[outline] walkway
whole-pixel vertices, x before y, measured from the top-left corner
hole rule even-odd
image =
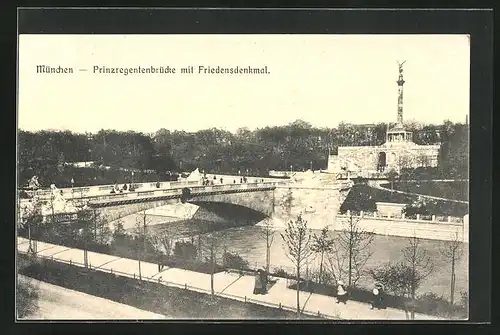
[[[373,181],[369,181],[368,184],[370,186],[384,191],[407,195],[414,197],[416,196],[422,198],[437,200],[442,201],[458,203],[465,204],[469,204],[469,201],[458,200],[433,196],[423,194],[415,193],[414,193],[387,188],[380,185],[383,184],[389,183],[389,181],[385,181],[375,180]]]
[[[249,275],[242,276],[232,273],[223,272],[215,274],[215,294],[222,297],[273,307],[281,307],[287,310],[296,311],[296,291],[288,288],[286,279],[277,278],[277,282],[271,287],[266,295],[253,295],[254,277]],[[370,310],[369,304],[353,301],[348,301],[347,305],[335,304],[334,298],[318,294],[300,292],[300,300],[302,312],[312,315],[319,315],[331,319],[360,320],[406,320],[405,312],[401,310],[390,308],[383,310]],[[142,279],[157,282],[169,286],[174,286],[204,293],[210,293],[210,275],[176,268],[165,268],[159,272],[157,264],[141,262]],[[96,270],[134,278],[138,278],[138,261],[89,251],[88,256],[90,267]],[[83,266],[83,250],[41,242],[37,242],[38,256],[61,262],[79,266]],[[27,239],[18,237],[18,251],[27,252],[29,243]],[[415,314],[415,320],[446,320],[432,315]]]

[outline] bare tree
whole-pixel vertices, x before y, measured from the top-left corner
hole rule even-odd
[[[217,263],[217,258],[222,249],[219,239],[212,235],[205,235],[202,242],[202,248],[205,254],[209,254],[207,258],[209,262],[211,268],[210,269],[211,293],[213,295],[215,294],[214,285],[214,278],[215,270]]]
[[[425,249],[419,247],[419,238],[418,240],[415,235],[413,237],[408,239],[409,245],[403,249],[403,256],[405,261],[411,270],[409,280],[410,296],[413,302],[415,299],[416,291],[417,291],[422,281],[426,278],[432,273],[433,269],[433,263],[430,257]],[[411,315],[412,321],[414,318],[414,311],[412,308]]]
[[[410,284],[412,276],[411,272],[412,272],[411,268],[403,262],[398,262],[396,263],[388,263],[381,267],[370,270],[373,279],[383,285],[386,290],[392,292],[396,296],[408,299],[410,296]],[[404,302],[403,306],[407,320],[409,319],[408,310],[408,304]]]
[[[148,237],[148,233],[147,229],[151,221],[148,219],[146,211],[145,210],[137,216],[134,231],[136,238],[136,242],[137,242],[136,246],[138,253],[139,278],[142,279],[141,267],[141,262],[142,254],[144,254],[146,250],[146,241]]]
[[[300,272],[302,268],[313,254],[311,247],[311,231],[307,226],[307,221],[302,219],[301,215],[299,215],[296,220],[290,220],[288,223],[284,233],[280,234],[285,244],[285,254],[292,262],[296,270],[297,292],[296,298],[297,304],[297,317],[300,317],[300,298],[299,294],[300,290]]]
[[[351,215],[348,220],[347,225],[344,230],[340,231],[334,240],[332,247],[332,252],[328,254],[328,259],[332,276],[337,280],[341,280],[346,279],[349,287],[357,285],[359,279],[365,275],[365,265],[373,253],[370,249],[374,236],[373,232],[368,232],[362,229],[359,225],[359,219],[355,218]]]
[[[332,253],[333,249],[334,240],[329,236],[329,230],[326,225],[321,231],[319,236],[315,234],[313,236],[313,242],[311,246],[312,251],[320,256],[320,266],[319,270],[318,283],[323,283],[323,274],[324,258],[325,254]]]
[[[293,194],[291,188],[289,188],[285,194],[283,196],[280,203],[281,207],[284,209],[288,216],[291,216],[291,211],[293,199]]]
[[[41,202],[38,197],[34,196],[29,203],[23,206],[22,212],[22,216],[19,221],[20,221],[20,226],[27,230],[29,243],[28,252],[35,254],[37,253],[37,242],[36,238],[43,222],[42,207]]]
[[[122,219],[119,219],[113,222],[114,229],[113,232],[113,238],[116,239],[117,237],[121,237],[125,236],[125,231],[123,221]]]
[[[83,194],[81,192],[79,200],[74,200],[73,202],[76,209],[77,221],[83,225],[82,231],[84,247],[83,246],[84,258],[84,267],[88,269],[88,250],[89,230],[89,226],[91,222],[92,218],[92,214],[88,207],[86,201],[82,198]]]
[[[275,227],[274,227],[270,218],[266,218],[265,220],[264,218],[261,234],[264,239],[265,239],[266,243],[266,274],[268,274],[270,269],[270,265],[271,247],[274,239]]]
[[[109,239],[111,235],[111,229],[107,220],[105,216],[100,212],[97,209],[93,208],[90,214],[93,227],[93,239],[95,243],[104,244],[108,243]]]
[[[388,264],[383,268],[372,271],[372,277],[377,281],[381,282],[385,287],[402,297],[410,299],[411,311],[411,319],[414,320],[415,316],[414,312],[416,292],[424,279],[428,277],[433,272],[433,264],[431,258],[427,254],[426,250],[420,247],[419,240],[414,236],[408,239],[409,243],[402,251],[403,257],[403,261],[396,264]],[[405,311],[407,314],[407,304],[405,304]]]
[[[462,243],[458,236],[458,232],[456,232],[454,238],[450,241],[444,242],[440,249],[440,253],[451,263],[451,270],[450,293],[450,302],[452,306],[454,304],[455,282],[455,269],[456,263],[461,257],[463,253]]]
[[[168,261],[170,258],[175,241],[168,232],[165,230],[152,236],[152,241],[158,255],[159,261],[159,267],[161,263],[163,255],[165,256],[165,260]]]

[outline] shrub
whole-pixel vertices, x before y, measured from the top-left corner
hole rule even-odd
[[[441,296],[439,296],[434,293],[426,293],[418,298],[417,303],[417,309],[429,314],[443,316],[447,317],[451,317],[456,314],[460,307],[451,305],[449,301]]]
[[[236,253],[225,252],[223,255],[223,266],[227,268],[246,270],[249,269],[249,265],[248,261],[244,260],[241,256]]]
[[[196,245],[194,243],[187,241],[186,242],[180,241],[176,241],[174,249],[174,253],[173,251],[174,256],[185,260],[193,260],[197,258],[198,252]]]
[[[121,237],[125,236],[125,230],[123,225],[123,221],[120,219],[118,220],[117,220],[113,223],[114,227],[114,237]]]
[[[366,185],[368,181],[368,179],[360,176],[361,177],[357,177],[353,179],[353,181],[355,184],[359,184]]]
[[[33,314],[37,311],[38,307],[39,289],[32,280],[26,277],[22,278],[18,277],[16,300],[17,318],[25,318]]]
[[[430,213],[426,206],[424,205],[414,205],[416,206],[411,205],[407,205],[403,210],[403,211],[407,217],[416,217],[417,214],[422,215],[429,215]]]
[[[191,198],[191,192],[190,188],[185,187],[182,189],[181,202],[184,203]]]
[[[287,271],[280,267],[281,268],[275,268],[272,273],[272,275],[276,277],[287,278],[291,279],[295,278],[295,276],[291,274],[290,275]]]
[[[320,278],[319,270],[315,271],[313,271],[310,275],[310,279],[315,282],[327,285],[333,285],[335,282],[333,277],[329,271],[323,270],[323,271]]]

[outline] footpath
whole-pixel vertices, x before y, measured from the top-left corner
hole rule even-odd
[[[266,295],[253,295],[254,276],[225,272],[221,272],[214,275],[214,289],[216,295],[235,300],[294,311],[296,310],[296,291],[287,287],[287,280],[282,278],[276,278],[276,283],[271,287]],[[311,315],[319,315],[328,319],[357,320],[406,320],[405,311],[391,308],[380,310],[371,310],[369,304],[349,300],[346,305],[342,304],[336,304],[334,297],[300,291],[300,302],[303,313]],[[158,271],[158,265],[153,263],[141,262],[141,279],[155,282],[169,286],[173,286],[210,294],[210,274],[201,273],[177,268],[164,267],[162,271]],[[90,268],[100,271],[133,278],[138,278],[138,260],[130,259],[88,251],[88,260]],[[37,241],[37,256],[60,262],[83,267],[84,259],[84,250]],[[24,253],[28,252],[29,242],[26,238],[17,237],[17,250]],[[441,317],[415,313],[415,320],[447,320]]]

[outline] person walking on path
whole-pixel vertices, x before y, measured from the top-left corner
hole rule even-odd
[[[263,269],[260,270],[260,271],[262,287],[262,294],[267,294],[267,274],[265,270]]]
[[[345,304],[346,304],[348,297],[348,295],[343,281],[339,280],[341,281],[338,281],[337,292],[337,298],[336,302],[337,304],[341,302]]]
[[[255,275],[255,282],[254,287],[253,294],[261,294],[263,293],[263,289],[262,274],[261,270],[259,269]]]
[[[373,298],[372,302],[371,309],[377,308],[378,309],[382,309],[383,307],[383,287],[382,285],[377,283],[372,291],[373,294]]]

